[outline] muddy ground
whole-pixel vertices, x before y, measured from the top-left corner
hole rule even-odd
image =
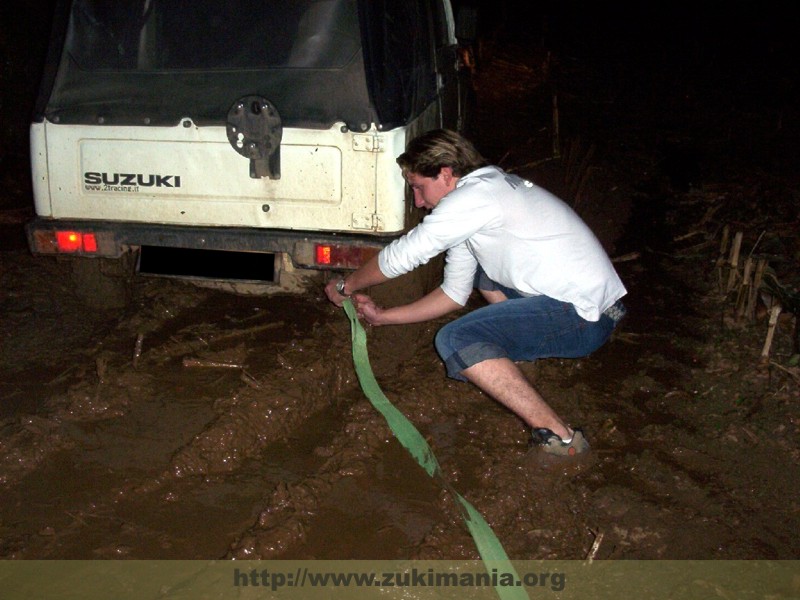
[[[793,338],[797,318],[786,309],[779,319],[767,360],[762,358],[772,293],[759,293],[751,314],[736,315],[743,272],[727,287],[731,267],[719,259],[724,229],[743,234],[742,257],[767,259],[790,309],[800,262],[797,156],[798,124],[795,83],[766,69],[781,66],[782,48],[752,47],[751,63],[720,59],[721,43],[658,45],[639,53],[619,43],[594,47],[554,43],[541,32],[506,37],[502,22],[482,44],[475,81],[479,104],[472,135],[491,160],[546,185],[570,201],[598,233],[627,285],[629,314],[607,346],[583,360],[547,360],[522,367],[557,410],[586,431],[594,449],[589,458],[575,463],[551,463],[528,451],[527,432],[516,418],[469,385],[448,380],[431,344],[434,333],[448,318],[405,331],[368,328],[369,350],[383,391],[427,437],[448,479],[484,515],[513,559],[624,559],[797,558],[800,553],[800,373]],[[27,162],[10,142],[2,156],[0,295],[0,558],[477,558],[476,549],[449,494],[412,461],[364,396],[353,371],[347,319],[314,286],[301,295],[245,297],[165,279],[136,278],[131,305],[123,311],[89,310],[74,293],[68,262],[30,256],[23,243],[21,224],[32,215]],[[554,145],[552,93],[558,94],[559,135]],[[666,58],[679,47],[685,56]]]

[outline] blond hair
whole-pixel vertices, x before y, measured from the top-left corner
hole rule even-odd
[[[404,176],[410,172],[426,177],[437,177],[443,167],[450,167],[456,177],[460,177],[489,164],[486,160],[476,149],[471,142],[456,132],[444,129],[435,129],[427,132],[413,139],[407,146],[406,151],[397,158],[397,163],[401,167]]]

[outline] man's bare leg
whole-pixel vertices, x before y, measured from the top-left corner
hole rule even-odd
[[[506,358],[484,360],[462,371],[463,375],[471,382],[515,413],[532,428],[547,428],[563,439],[570,439],[573,433],[541,396],[525,377],[515,363]]]

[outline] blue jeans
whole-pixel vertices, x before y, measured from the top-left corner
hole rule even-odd
[[[578,315],[573,305],[544,296],[523,297],[518,293],[495,284],[491,287],[480,285],[484,289],[501,289],[510,299],[480,308],[444,326],[437,334],[435,340],[436,350],[444,361],[448,377],[467,382],[461,371],[487,359],[508,358],[513,361],[533,361],[539,358],[577,358],[587,356],[603,345],[608,340],[617,323],[604,313],[597,322],[587,321]],[[617,306],[624,312],[624,308],[618,301]]]

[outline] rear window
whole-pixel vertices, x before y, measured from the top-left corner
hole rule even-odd
[[[175,0],[77,0],[72,9],[66,48],[74,62],[83,70],[124,70],[147,71],[288,68],[339,68],[347,64],[359,50],[361,41],[355,0]]]

